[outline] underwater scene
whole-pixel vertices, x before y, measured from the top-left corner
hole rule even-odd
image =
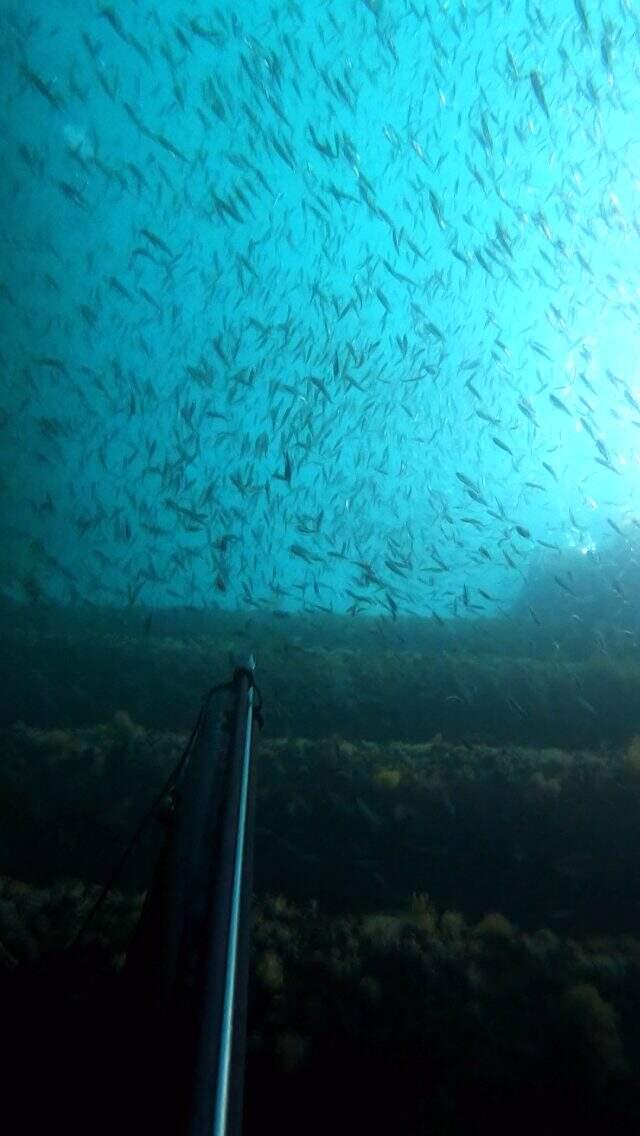
[[[632,1134],[640,1130],[640,9],[634,0],[265,0],[6,3],[0,7],[0,115],[3,143],[0,326],[0,975],[5,1041],[3,1122],[30,1133],[45,1120],[68,1133],[159,1131],[172,1086],[164,1075],[140,1077],[127,968],[170,820],[155,804],[187,745],[206,691],[253,657],[263,719],[255,732],[255,819],[243,1131],[429,1134]]]

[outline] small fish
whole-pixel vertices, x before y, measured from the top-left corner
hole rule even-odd
[[[513,451],[509,446],[496,436],[492,436],[491,441],[499,448],[513,457]]]
[[[369,823],[378,826],[382,824],[382,818],[377,815],[360,797],[357,797],[355,802],[356,806],[359,811]]]
[[[613,70],[612,66],[611,41],[607,31],[603,30],[601,38],[601,60],[608,74],[611,75]]]
[[[554,574],[554,580],[558,585],[562,589],[572,596],[575,596],[575,594],[571,588],[558,576]]]
[[[51,84],[42,79],[42,78],[24,63],[20,67],[21,75],[31,84],[33,88],[39,92],[54,109],[59,110],[64,106],[63,100],[54,90]]]
[[[572,413],[564,403],[554,394],[550,392],[549,398],[553,405],[558,409],[562,411],[569,416],[572,417]]]
[[[463,473],[456,471],[456,476],[458,479],[466,488],[471,490],[478,495],[480,495],[481,491],[475,483]]]
[[[584,5],[583,0],[574,0],[575,8],[579,18],[582,29],[586,37],[590,39],[591,37],[591,31],[588,16]]]
[[[392,308],[387,298],[381,288],[377,287],[375,289],[375,294],[387,313],[392,313]]]
[[[62,180],[56,180],[55,183],[68,200],[77,206],[84,209],[88,209],[88,202],[79,189],[67,182]]]
[[[142,228],[140,232],[149,242],[167,255],[173,259],[174,255],[171,250],[163,240],[163,239],[148,229]]]
[[[589,713],[593,717],[598,717],[598,713],[591,703],[581,696],[577,696],[577,701],[579,705]]]
[[[292,465],[288,453],[285,453],[285,465],[284,470],[281,474],[277,472],[273,474],[273,479],[285,481],[289,486],[291,485],[292,469]]]
[[[547,347],[543,344],[535,340],[531,340],[530,345],[535,352],[545,359],[550,362],[552,361],[552,357]]]
[[[530,75],[530,79],[533,90],[537,100],[547,118],[550,119],[550,115],[545,96],[542,81],[539,72],[536,70],[531,70]]]
[[[495,426],[500,426],[500,419],[495,418],[481,410],[476,409],[475,412],[476,416],[485,421]],[[464,384],[469,386],[471,384]]]
[[[441,230],[446,229],[446,224],[444,220],[441,205],[436,195],[433,190],[429,190],[429,198],[432,211]]]
[[[506,52],[508,66],[511,78],[514,83],[517,83],[519,79],[519,73],[516,61],[509,47],[507,47]]]
[[[526,398],[522,397],[518,401],[517,405],[521,412],[536,426],[538,425],[533,408]]]
[[[186,164],[188,160],[185,154],[181,151],[164,135],[157,133],[153,133],[152,138],[164,149],[174,157]]]
[[[310,375],[306,377],[322,394],[328,402],[332,402],[332,400],[326,385],[322,379],[316,376]]]

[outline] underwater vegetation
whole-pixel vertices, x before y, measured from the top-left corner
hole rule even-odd
[[[145,1054],[130,1051],[128,1026],[133,1010],[123,967],[161,844],[162,825],[149,826],[96,917],[76,942],[77,931],[180,754],[204,691],[252,647],[256,652],[267,720],[257,743],[257,812],[245,1132],[261,1131],[264,1115],[277,1116],[281,1133],[297,1131],[310,1099],[317,1103],[306,1127],[320,1133],[333,1123],[332,1100],[343,1102],[337,1130],[457,1133],[512,1128],[528,1134],[632,1132],[640,1107],[640,914],[636,882],[640,875],[640,670],[634,646],[611,622],[600,640],[582,620],[575,620],[559,646],[552,620],[529,621],[526,647],[505,620],[354,622],[323,614],[277,617],[270,613],[80,610],[5,604],[0,615],[5,641],[0,757],[0,984],[8,1029],[15,1035],[10,1078],[17,1094],[32,1075],[43,1085],[42,1108],[66,1116],[68,1132],[86,1131],[87,1117],[109,1093],[92,1130],[139,1132],[144,1121],[132,1103]],[[69,1067],[77,1071],[72,1102],[63,1090]]]
[[[635,640],[614,624],[598,630],[586,619],[503,619],[428,620],[406,617],[396,621],[354,620],[324,613],[289,615],[183,609],[157,611],[98,608],[26,607],[7,601],[0,603],[0,629],[7,647],[0,661],[0,725],[20,720],[40,726],[103,723],[124,707],[136,721],[167,730],[189,731],[204,691],[251,651],[257,659],[260,684],[268,710],[264,729],[270,736],[322,737],[337,729],[342,737],[419,741],[441,732],[448,740],[564,747],[624,746],[640,728],[640,659]]]
[[[68,1132],[115,1130],[139,1132],[145,1116],[132,1103],[143,1079],[144,1053],[130,1051],[132,1003],[123,967],[161,844],[163,827],[154,820],[78,942],[77,931],[181,752],[203,692],[253,645],[265,701],[266,726],[257,739],[257,814],[245,1132],[262,1131],[264,1115],[277,1116],[280,1133],[298,1131],[310,1099],[316,1102],[306,1128],[443,1133],[511,1129],[537,1136],[568,1131],[632,1133],[640,1105],[640,908],[638,904],[640,771],[639,671],[634,649],[623,637],[617,654],[611,632],[600,651],[578,620],[558,651],[552,628],[531,623],[530,653],[500,620],[446,625],[399,619],[383,629],[321,616],[184,612],[141,613],[8,607],[4,609],[3,722],[0,728],[0,990],[14,1044],[9,1073],[27,1128],[40,1122],[37,1110],[65,1116]],[[36,1075],[44,1091],[31,1099],[27,1084]],[[72,1099],[64,1092],[71,1067],[77,1084]]]
[[[204,692],[254,650],[266,721],[257,743],[257,814],[245,1132],[261,1131],[264,1115],[277,1116],[281,1133],[297,1131],[310,1099],[316,1102],[309,1132],[336,1126],[331,1100],[343,1102],[337,1130],[459,1133],[506,1128],[529,1134],[636,1132],[631,1117],[639,1115],[640,919],[636,882],[640,875],[640,681],[630,577],[608,564],[621,588],[600,590],[588,559],[578,553],[564,560],[563,577],[582,599],[559,587],[555,604],[545,604],[550,566],[542,556],[510,618],[350,620],[331,614],[91,608],[1,601],[0,624],[5,645],[0,670],[0,989],[15,1042],[10,1069],[15,1091],[37,1074],[47,1111],[66,1115],[68,1132],[82,1131],[111,1086],[93,1130],[139,1132],[145,1117],[131,1105],[145,1054],[130,1051],[127,1026],[133,1011],[123,967],[161,844],[162,825],[150,824],[96,917],[76,943],[79,928],[182,750]],[[63,1089],[68,1068],[76,1068],[77,1087],[71,1103]]]
[[[570,937],[546,927],[527,934],[502,913],[491,909],[480,920],[467,920],[460,911],[438,907],[426,893],[414,893],[400,910],[331,916],[314,899],[298,904],[279,894],[257,896],[254,902],[247,1067],[245,1132],[259,1131],[266,1110],[276,1109],[282,1133],[297,1131],[310,1098],[315,1105],[305,1125],[310,1132],[324,1131],[340,1101],[340,1131],[358,1123],[377,1133],[393,1122],[398,1132],[419,1133],[427,1122],[435,1132],[500,1130],[516,1122],[520,1132],[560,1134],[568,1124],[581,1122],[580,1131],[633,1133],[640,1097],[635,1073],[640,1057],[640,941],[628,935]],[[7,1026],[15,1037],[10,1070],[29,1052],[28,1069],[42,1061],[42,1110],[64,1106],[68,1131],[82,1131],[98,1099],[102,1103],[91,1130],[133,1132],[134,1100],[119,1095],[117,1074],[127,1062],[134,1086],[145,1055],[128,1051],[127,1024],[131,1010],[118,973],[140,906],[140,895],[112,894],[87,938],[66,959],[59,938],[76,926],[92,894],[76,880],[41,890],[5,879],[0,880],[0,938],[16,955],[11,967],[0,959],[0,983]],[[30,1123],[37,1113],[38,1100],[22,1098],[22,1116]],[[22,1073],[10,1093],[24,1091],[25,1068]],[[70,1069],[74,1077],[73,1093],[67,1091]]]
[[[400,906],[411,893],[428,890],[438,904],[452,904],[472,919],[496,904],[526,929],[548,924],[568,932],[640,933],[640,918],[635,883],[640,867],[637,815],[640,799],[640,736],[634,736],[624,749],[566,750],[449,742],[439,734],[421,743],[352,741],[335,734],[325,738],[265,738],[259,739],[255,885],[258,893],[278,891],[298,901],[313,895],[328,912],[349,912]],[[18,879],[47,886],[75,874],[91,884],[104,882],[179,756],[186,737],[137,725],[126,711],[118,711],[108,724],[77,729],[14,727],[0,731],[0,855],[6,871]],[[126,866],[123,882],[133,889],[147,886],[162,837],[161,826],[154,821]]]
[[[313,1131],[330,1122],[335,1099],[341,1101],[340,1124],[364,1124],[381,1133],[387,1124],[402,1132],[499,1131],[509,1122],[519,1131],[560,1133],[567,1123],[582,1123],[581,1131],[605,1132],[614,1124],[631,1133],[640,1098],[634,1079],[639,1053],[640,952],[637,939],[601,937],[573,940],[547,928],[526,935],[501,912],[489,912],[477,922],[468,922],[459,911],[439,909],[426,894],[415,894],[401,912],[330,918],[315,904],[293,905],[282,896],[268,896],[256,904],[248,1092],[248,1124],[256,1123],[266,1095],[271,1107],[280,1093],[285,1130],[292,1126],[307,1093],[315,1098]],[[332,1094],[318,1091],[323,1079],[331,1078]]]

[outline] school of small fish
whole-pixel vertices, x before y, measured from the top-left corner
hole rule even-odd
[[[552,5],[520,0],[273,0],[269,3],[40,3],[5,5],[0,16],[3,254],[0,278],[3,592],[23,598],[104,604],[177,604],[426,616],[489,612],[515,596],[535,560],[631,539],[640,527],[640,118],[640,16],[631,0],[559,0]]]

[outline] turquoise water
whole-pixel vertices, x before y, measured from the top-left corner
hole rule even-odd
[[[3,236],[2,311],[2,588],[21,600],[347,611],[384,616],[491,614],[515,601],[531,569],[546,564],[565,581],[575,559],[637,536],[640,387],[638,372],[637,17],[630,3],[554,5],[372,2],[195,6],[32,4],[4,8],[2,19]]]
[[[220,4],[57,2],[0,6],[1,253],[0,298],[0,992],[11,1051],[7,1077],[27,1131],[60,1115],[68,1131],[147,1131],[151,1097],[163,1114],[172,1094],[154,1066],[144,1090],[145,1047],[136,1045],[134,994],[121,975],[165,831],[153,821],[119,877],[112,873],[184,749],[204,692],[253,652],[265,711],[259,745],[245,1131],[396,1132],[634,1133],[640,1113],[640,928],[637,805],[640,786],[640,477],[638,17],[631,0],[485,3],[367,0]],[[69,949],[106,880],[111,892],[79,943]]]

